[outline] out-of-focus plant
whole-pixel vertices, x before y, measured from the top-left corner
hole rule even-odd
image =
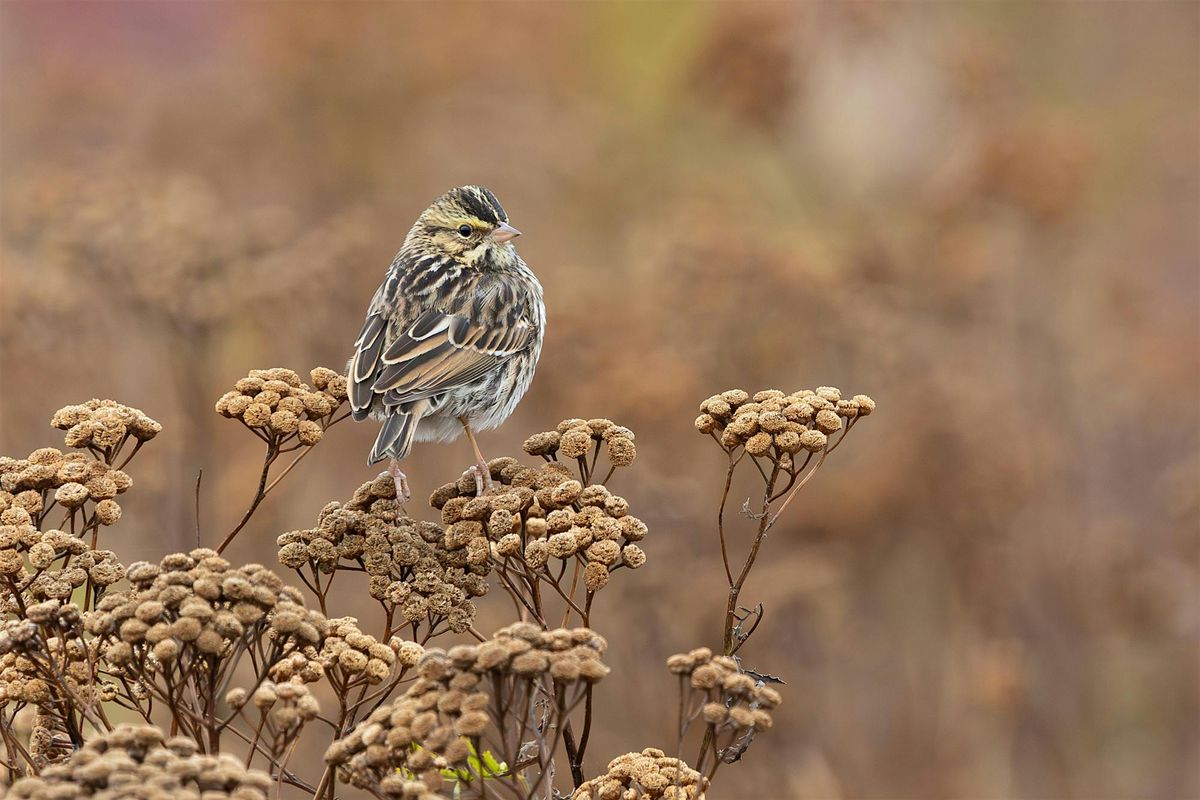
[[[52,418],[73,453],[43,447],[23,459],[0,458],[0,735],[12,797],[86,797],[115,790],[142,797],[226,796],[251,800],[288,787],[315,799],[334,800],[341,782],[380,798],[498,797],[585,798],[700,798],[721,766],[743,757],[781,699],[770,676],[745,668],[738,655],[764,613],[740,607],[739,597],[770,528],[873,402],[863,395],[845,401],[836,389],[723,393],[706,400],[696,427],[716,440],[730,460],[716,527],[729,584],[721,655],[703,647],[667,660],[680,681],[678,749],[693,725],[702,725],[705,737],[693,766],[654,747],[619,755],[600,775],[588,776],[585,762],[599,682],[610,674],[593,600],[625,571],[645,566],[647,526],[606,483],[637,456],[634,432],[607,419],[569,419],[526,440],[524,448],[540,465],[500,457],[489,462],[493,486],[482,492],[470,472],[431,493],[436,521],[409,516],[387,474],[360,486],[346,503],[328,503],[313,526],[278,536],[278,560],[298,586],[259,564],[234,565],[219,554],[248,524],[264,498],[344,415],[345,380],[331,369],[313,369],[310,388],[291,369],[254,370],[218,401],[216,411],[239,421],[267,446],[257,492],[239,523],[214,550],[202,547],[124,566],[112,551],[98,549],[100,531],[121,518],[115,496],[133,485],[124,468],[162,426],[139,411],[107,400],[63,408]],[[758,506],[744,506],[757,531],[735,576],[725,509],[738,465],[753,465],[765,486]],[[380,609],[377,623],[330,615],[334,579],[356,573]],[[495,584],[510,601],[517,621],[487,636],[476,629],[476,603]],[[326,747],[324,765],[293,764],[299,742],[314,740]],[[291,451],[299,454],[272,476],[275,461]],[[336,709],[322,709],[321,691],[333,696]]]

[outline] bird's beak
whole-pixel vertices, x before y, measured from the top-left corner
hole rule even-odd
[[[522,234],[520,231],[504,222],[500,222],[491,234],[491,238],[495,241],[501,243],[507,242]]]

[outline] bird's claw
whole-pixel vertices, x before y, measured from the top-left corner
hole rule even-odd
[[[392,461],[384,474],[391,476],[395,484],[397,497],[401,505],[411,499],[411,492],[407,477],[404,472],[399,469],[398,462]]]
[[[483,496],[486,491],[492,488],[492,481],[490,471],[485,465],[476,464],[469,467],[463,474],[471,474],[474,479],[476,487],[476,496]]]

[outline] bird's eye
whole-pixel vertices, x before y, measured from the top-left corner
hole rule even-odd
[[[468,237],[472,234],[473,230],[472,226],[467,224],[463,224],[458,227],[458,233],[464,238]]]

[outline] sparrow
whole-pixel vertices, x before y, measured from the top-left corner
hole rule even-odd
[[[530,386],[542,347],[546,321],[542,286],[516,250],[513,241],[519,235],[496,196],[483,186],[469,185],[452,189],[434,201],[416,220],[370,303],[347,368],[349,398],[355,420],[376,419],[383,423],[368,459],[368,466],[388,459],[388,469],[405,501],[410,497],[407,478],[399,466],[415,441],[452,441],[464,432],[473,449],[475,478],[481,493],[491,480],[474,433],[496,428],[509,417]]]

